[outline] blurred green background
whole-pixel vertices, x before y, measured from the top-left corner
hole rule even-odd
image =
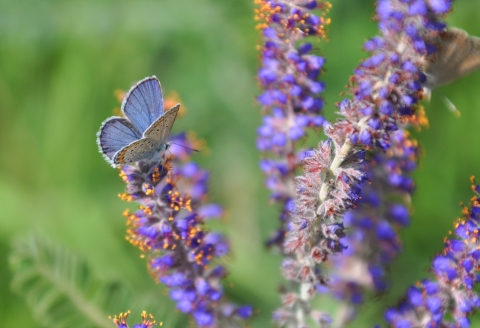
[[[161,81],[165,91],[177,91],[188,110],[187,115],[177,121],[173,131],[191,130],[207,141],[211,155],[199,154],[193,158],[211,171],[211,200],[221,204],[228,210],[228,217],[215,227],[227,233],[232,243],[232,254],[224,261],[231,272],[226,289],[230,297],[240,303],[250,303],[256,308],[256,319],[251,322],[252,327],[268,327],[272,310],[279,305],[277,289],[281,280],[279,270],[280,257],[264,250],[263,243],[277,222],[277,207],[268,205],[268,197],[258,165],[260,155],[255,146],[256,130],[262,118],[253,98],[259,93],[256,82],[258,33],[254,27],[252,2],[241,0],[142,0],[24,1],[0,0],[0,316],[3,327],[40,327],[23,301],[11,292],[8,259],[12,238],[35,232],[67,247],[85,258],[99,278],[125,281],[135,292],[158,291],[157,301],[148,310],[162,320],[160,313],[173,312],[174,304],[167,297],[162,287],[154,284],[138,251],[125,240],[125,219],[120,215],[127,206],[116,196],[125,188],[116,171],[107,164],[97,150],[95,135],[100,125],[119,105],[114,95],[114,89],[128,90],[133,83],[147,76],[156,75]],[[460,215],[459,201],[467,201],[471,196],[469,178],[472,174],[480,177],[480,91],[480,72],[440,89],[458,108],[462,115],[458,118],[449,112],[439,96],[434,93],[430,104],[425,104],[431,127],[416,134],[425,154],[415,175],[417,190],[413,198],[414,212],[411,226],[404,231],[405,251],[394,263],[389,274],[394,282],[391,291],[381,298],[366,302],[359,322],[381,322],[383,304],[393,304],[411,283],[426,276],[429,261],[442,247],[442,239],[452,227],[453,220]],[[318,51],[327,57],[326,85],[327,118],[334,119],[334,103],[342,99],[339,95],[353,69],[365,55],[360,48],[365,39],[376,35],[377,28],[372,19],[374,1],[333,1],[329,40],[321,44]],[[480,1],[458,1],[448,21],[474,35],[480,35]]]

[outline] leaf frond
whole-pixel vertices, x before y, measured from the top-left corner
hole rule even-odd
[[[93,275],[86,262],[74,253],[60,246],[35,236],[31,236],[25,239],[18,239],[14,241],[13,248],[10,258],[10,265],[13,275],[11,286],[14,292],[23,297],[38,321],[45,326],[53,328],[114,327],[113,323],[109,320],[108,316],[128,309],[129,303],[135,303],[132,299],[132,292],[119,282],[105,282],[98,279]]]

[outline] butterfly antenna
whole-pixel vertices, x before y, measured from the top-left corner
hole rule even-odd
[[[183,145],[171,142],[171,144],[174,144],[182,147],[186,149],[188,149],[195,152],[200,152],[200,150],[198,150],[191,148],[187,147]]]
[[[435,92],[441,96],[448,109],[457,117],[458,117],[462,114],[460,112],[453,103],[453,102],[449,100],[446,96],[437,90],[434,90],[434,92]]]

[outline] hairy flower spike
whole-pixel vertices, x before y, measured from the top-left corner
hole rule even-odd
[[[388,287],[385,278],[385,267],[401,251],[401,244],[397,231],[403,228],[409,224],[409,212],[407,200],[414,189],[413,183],[408,173],[415,169],[418,155],[418,150],[416,142],[410,138],[408,132],[401,129],[391,134],[392,145],[386,153],[381,152],[373,155],[369,162],[367,175],[373,183],[361,185],[362,193],[361,199],[357,201],[355,208],[347,212],[344,217],[344,223],[349,232],[342,242],[346,247],[343,252],[332,257],[333,263],[329,272],[331,291],[335,298],[342,300],[342,308],[341,315],[337,316],[337,322],[342,326],[355,317],[358,306],[363,303],[365,290],[383,291]]]
[[[313,45],[307,37],[312,36],[325,37],[325,27],[330,22],[323,17],[330,7],[330,4],[324,1],[308,0],[256,0],[257,7],[255,19],[261,22],[256,27],[262,31],[264,43],[261,49],[261,66],[257,74],[263,93],[258,97],[258,101],[263,107],[264,116],[262,125],[258,130],[257,146],[266,156],[260,163],[261,170],[267,175],[266,186],[271,192],[271,198],[281,205],[280,227],[266,245],[279,247],[283,253],[290,253],[305,241],[301,239],[307,232],[302,230],[303,224],[299,222],[294,226],[302,232],[298,239],[285,244],[285,234],[292,222],[292,214],[295,210],[294,200],[295,196],[295,185],[294,178],[306,154],[305,150],[298,149],[298,142],[305,138],[308,131],[320,130],[325,121],[321,114],[324,103],[321,94],[326,87],[320,79],[325,59],[313,53]],[[287,310],[274,314],[274,319],[281,323],[291,322],[295,314],[289,313],[293,309],[286,304]],[[301,278],[315,280],[316,273],[307,266],[298,265],[289,270],[300,270]],[[305,181],[305,194],[319,186],[312,185],[310,181]],[[284,297],[296,294],[286,291]],[[323,16],[317,16],[317,8]],[[290,280],[298,280],[293,275]],[[291,301],[299,298],[292,296]],[[296,288],[294,283],[290,288]],[[287,257],[286,262],[291,261]]]

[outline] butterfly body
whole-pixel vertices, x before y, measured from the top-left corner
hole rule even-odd
[[[100,151],[108,162],[113,166],[122,165],[130,165],[141,160],[153,160],[159,158],[162,153],[170,146],[167,140],[181,104],[178,104],[165,112],[163,110],[163,101],[161,87],[160,83],[157,78],[153,76],[144,79],[137,83],[127,94],[122,104],[122,111],[125,117],[111,117],[103,122],[97,135],[97,142]]]

